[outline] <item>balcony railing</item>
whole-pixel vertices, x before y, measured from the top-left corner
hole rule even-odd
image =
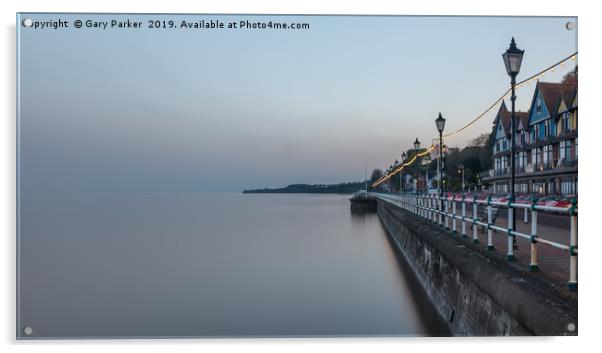
[[[505,175],[510,173],[510,168],[508,167],[504,168],[502,168],[494,169],[492,175],[496,176]]]
[[[557,160],[546,162],[547,163],[542,162],[535,164],[530,163],[526,165],[521,166],[517,165],[515,170],[516,174],[530,173],[546,171],[555,170],[561,170],[565,168],[572,168],[578,165],[577,159],[568,161]],[[509,166],[505,168],[491,169],[485,177],[490,176],[502,176],[509,175],[511,171]]]

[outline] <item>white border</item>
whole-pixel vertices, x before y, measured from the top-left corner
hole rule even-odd
[[[594,228],[594,214],[596,199],[601,200],[596,173],[598,157],[593,143],[597,141],[593,134],[600,131],[601,114],[594,110],[594,103],[601,100],[594,93],[600,92],[600,32],[599,10],[594,7],[595,1],[532,1],[516,0],[494,1],[461,0],[407,1],[307,0],[303,1],[253,0],[242,1],[140,0],[103,1],[99,0],[78,1],[60,0],[50,1],[4,0],[0,2],[2,23],[2,68],[1,105],[3,109],[0,162],[2,166],[1,181],[2,202],[0,212],[3,229],[3,246],[0,296],[2,305],[0,324],[4,352],[28,351],[45,352],[79,352],[83,349],[90,352],[121,351],[131,352],[142,350],[150,352],[168,351],[234,351],[267,352],[321,350],[348,352],[416,350],[478,352],[506,352],[525,349],[541,351],[572,351],[588,347],[596,348],[596,330],[599,325],[600,304],[597,298],[600,292],[599,266],[593,260],[601,255],[593,253],[592,249],[600,249],[600,232]],[[540,15],[579,16],[580,114],[580,151],[582,172],[579,179],[580,199],[580,272],[579,295],[580,313],[578,338],[388,338],[268,339],[138,340],[54,341],[15,341],[15,113],[15,12],[106,12],[205,13],[368,14],[443,15]]]

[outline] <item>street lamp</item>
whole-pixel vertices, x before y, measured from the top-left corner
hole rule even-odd
[[[403,173],[400,172],[400,189],[403,190]],[[405,152],[403,152],[401,157],[402,159],[402,163],[405,163],[407,156]]]
[[[394,163],[394,169],[393,171],[397,170],[400,164],[397,158]],[[395,176],[394,174],[391,178],[392,183],[393,181],[393,176]]]
[[[392,166],[391,164],[387,170],[387,174],[389,175],[388,185],[389,183],[389,192],[392,192],[392,182],[390,174],[392,170]]]
[[[464,194],[465,190],[465,174],[464,165],[462,164],[461,163],[458,167],[458,172],[461,173],[462,177],[462,191]]]
[[[437,129],[439,133],[439,156],[438,165],[439,181],[438,185],[439,191],[439,197],[442,197],[442,167],[443,149],[443,145],[442,134],[444,130],[446,119],[443,118],[441,113],[439,113],[439,117],[435,120]]]
[[[439,181],[438,185],[439,193],[439,210],[443,210],[442,196],[443,198],[443,190],[442,169],[443,145],[442,134],[444,130],[446,120],[442,116],[441,112],[439,112],[438,118],[435,120],[437,129],[439,133],[439,157],[437,167],[438,165]],[[441,224],[442,220],[441,215],[439,215],[439,221]]]
[[[419,173],[418,166],[419,168],[418,161],[418,153],[420,146],[420,142],[417,137],[416,138],[413,144],[414,145],[415,153],[416,173],[416,179],[415,188],[415,192],[418,193],[418,179]]]
[[[511,133],[511,178],[510,182],[511,200],[513,203],[515,199],[515,138],[516,132],[515,109],[515,103],[516,97],[515,93],[516,77],[520,70],[524,51],[517,48],[514,37],[513,36],[509,48],[502,55],[506,70],[511,79],[511,125],[510,129]],[[511,207],[512,219],[512,230],[516,230],[516,224],[515,209]],[[507,258],[511,261],[514,257],[512,251],[509,251]],[[513,243],[512,247],[515,247],[516,243],[515,237],[513,235],[512,243]]]

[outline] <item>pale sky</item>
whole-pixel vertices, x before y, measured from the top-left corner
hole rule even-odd
[[[226,22],[243,20],[308,23],[310,30],[196,30],[170,29],[108,30],[76,29],[38,30],[18,26],[20,141],[20,188],[23,196],[169,192],[236,192],[248,188],[277,187],[295,183],[333,183],[362,180],[364,164],[370,169],[386,167],[418,138],[426,145],[437,134],[434,121],[440,110],[447,119],[446,131],[458,129],[484,110],[510,86],[501,57],[513,35],[520,49],[526,49],[519,81],[577,51],[577,30],[567,30],[564,24],[576,18],[339,16],[269,16],[29,14],[17,18],[17,24],[27,17],[40,21],[49,19],[86,20],[134,19],[145,22],[150,18],[196,21],[203,19]],[[482,133],[491,131],[492,114],[447,143],[460,146]],[[517,108],[527,110],[534,85],[517,91]],[[556,82],[572,68],[572,64],[544,79]]]

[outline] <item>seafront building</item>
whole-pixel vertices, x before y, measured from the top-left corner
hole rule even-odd
[[[517,125],[515,139],[516,143],[515,168],[515,189],[517,193],[533,193],[545,195],[577,195],[578,163],[578,135],[578,127],[577,75],[560,83],[538,82],[535,89],[529,111],[515,113]],[[492,139],[493,167],[483,179],[483,183],[489,183],[490,190],[496,193],[508,193],[510,184],[510,133],[511,114],[503,101],[493,123]]]

